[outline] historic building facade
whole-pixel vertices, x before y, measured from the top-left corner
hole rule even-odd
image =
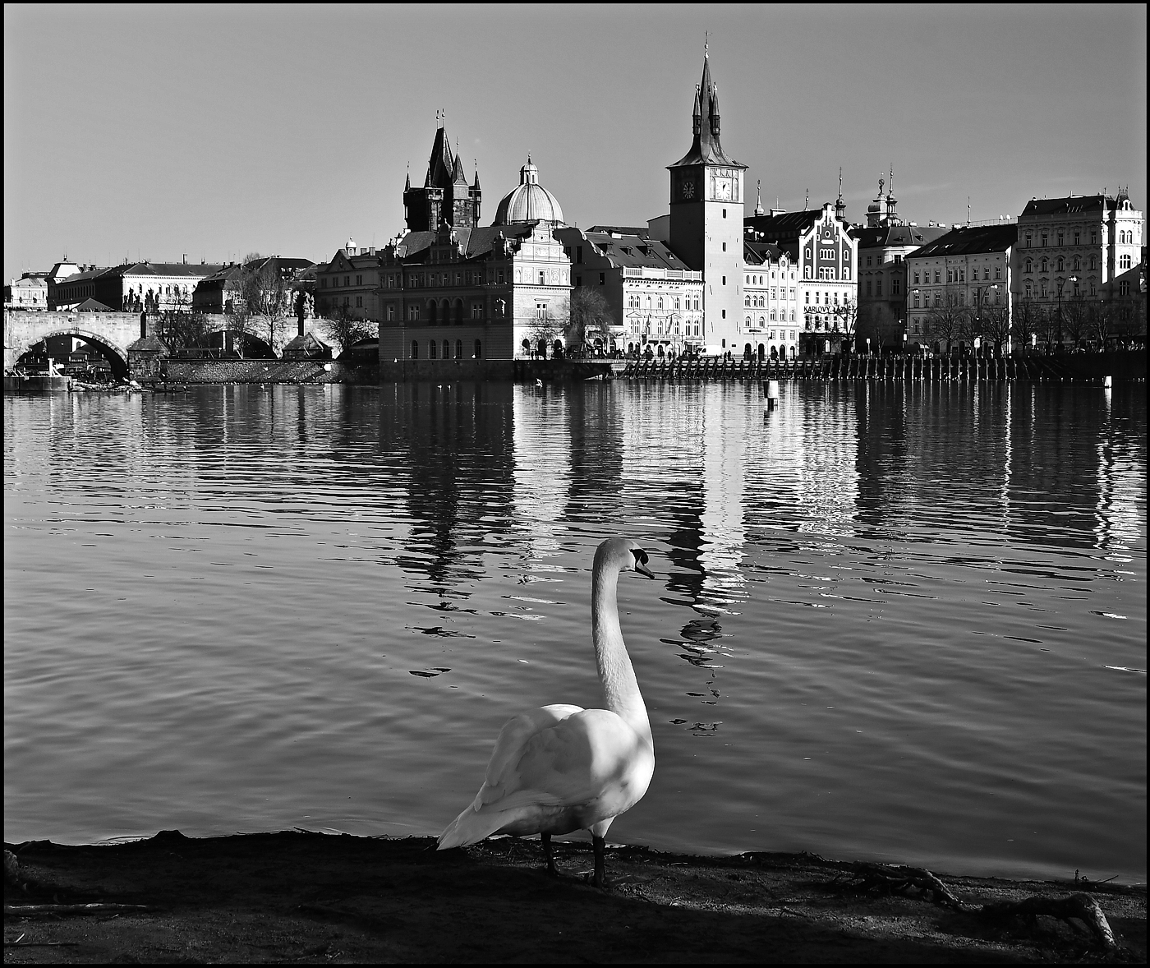
[[[857,241],[851,236],[843,205],[827,202],[819,209],[788,213],[773,208],[769,213],[753,215],[745,219],[745,242],[753,248],[769,242],[787,254],[789,263],[795,271],[799,353],[806,355],[835,350],[852,340],[857,316]]]
[[[911,340],[908,311],[909,284],[906,261],[911,254],[948,231],[946,227],[933,224],[919,227],[915,222],[905,222],[897,214],[892,171],[889,184],[880,176],[878,194],[868,208],[866,225],[854,228],[852,235],[858,240],[858,312],[857,339],[863,346],[869,338],[871,348],[904,346]]]
[[[316,272],[316,307],[321,315],[341,311],[378,323],[380,362],[428,359],[507,359],[553,353],[562,343],[571,287],[571,263],[554,231],[564,225],[562,209],[556,197],[540,184],[538,168],[529,159],[520,171],[520,184],[500,201],[492,226],[478,226],[482,201],[478,175],[468,187],[459,159],[453,155],[443,126],[437,129],[424,186],[413,190],[409,180],[403,192],[407,230],[380,249],[346,246]]]
[[[1127,192],[1119,191],[1115,197],[1106,194],[1030,200],[1018,220],[1018,241],[1013,256],[1013,298],[1018,306],[1026,306],[1027,313],[1055,320],[1052,341],[1057,342],[1075,338],[1063,324],[1068,314],[1079,316],[1083,306],[1097,304],[1099,300],[1113,306],[1138,297],[1131,282],[1141,261],[1143,212],[1134,209]]]
[[[685,263],[662,242],[650,238],[646,230],[632,227],[594,226],[589,230],[567,227],[557,229],[556,233],[572,263],[573,286],[598,290],[603,295],[615,323],[612,334],[613,345],[604,349],[643,355],[649,350],[653,356],[678,355],[703,348],[704,304],[703,272],[686,268]]]
[[[1012,347],[1012,258],[1019,228],[1015,223],[993,223],[985,226],[959,226],[914,251],[904,260],[908,283],[908,344],[945,352],[957,346],[973,347],[975,339],[1009,353]]]
[[[786,250],[774,243],[744,241],[744,301],[740,351],[743,356],[755,356],[761,359],[793,359],[799,354],[799,335],[804,326],[798,265]]]

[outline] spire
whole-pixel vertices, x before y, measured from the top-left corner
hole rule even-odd
[[[845,213],[846,207],[842,192],[842,169],[840,165],[839,174],[839,190],[835,205],[836,218],[841,221],[845,221]]]
[[[670,167],[700,164],[710,164],[734,167],[745,167],[724,154],[720,141],[720,125],[719,106],[716,86],[712,80],[709,61],[709,44],[705,55],[701,79],[696,91],[692,114],[692,129],[693,143],[687,155]]]
[[[475,159],[475,176],[474,178],[473,189],[478,190],[480,189],[480,180],[478,170],[477,159]]]
[[[761,179],[757,181],[756,202],[754,213],[757,217],[764,214],[761,202]]]

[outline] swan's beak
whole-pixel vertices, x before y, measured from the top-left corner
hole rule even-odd
[[[648,578],[652,579],[655,577],[645,562],[636,560],[635,567],[636,572]]]

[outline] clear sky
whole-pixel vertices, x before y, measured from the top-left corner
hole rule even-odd
[[[723,149],[747,166],[748,214],[760,179],[764,205],[796,209],[835,199],[841,165],[848,218],[861,221],[881,174],[893,166],[900,214],[917,222],[966,220],[978,220],[1018,214],[1029,198],[1115,190],[1128,182],[1134,207],[1146,211],[1147,15],[1144,5],[768,5],[510,6],[488,5],[130,6],[4,5],[4,279],[63,259],[104,266],[130,259],[228,261],[253,251],[325,261],[351,236],[358,245],[382,245],[403,227],[402,190],[408,167],[414,184],[424,177],[440,108],[471,180],[478,160],[487,225],[529,153],[571,223],[639,225],[667,211],[668,166],[690,148],[692,98],[701,73],[705,30],[721,104]]]

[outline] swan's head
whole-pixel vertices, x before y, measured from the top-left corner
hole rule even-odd
[[[635,541],[626,538],[616,537],[602,542],[597,549],[594,567],[597,572],[605,568],[614,568],[618,571],[633,571],[651,579],[655,577],[648,566],[649,556]]]

